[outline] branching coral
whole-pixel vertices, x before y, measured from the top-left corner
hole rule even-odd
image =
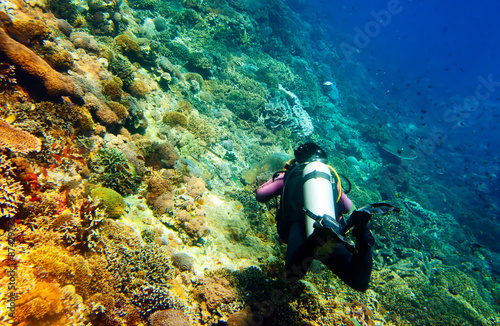
[[[10,163],[5,155],[0,154],[0,217],[12,217],[16,214],[18,210],[18,206],[23,202],[23,197],[21,184],[14,180],[13,170]]]
[[[101,183],[106,187],[110,188],[122,194],[127,194],[135,192],[138,188],[140,184],[140,178],[138,178],[132,165],[129,164],[124,154],[115,149],[102,148],[97,153],[95,160],[91,162],[90,167],[92,168],[93,172],[90,179],[95,182]]]
[[[124,247],[120,248],[109,249],[106,255],[108,262],[108,269],[114,276],[126,294],[128,295],[144,317],[148,316],[155,311],[164,309],[175,308],[180,309],[184,308],[183,303],[174,295],[170,291],[170,283],[174,276],[175,269],[171,264],[170,256],[154,243],[137,250],[128,249]]]

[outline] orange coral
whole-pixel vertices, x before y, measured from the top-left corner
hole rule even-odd
[[[3,29],[0,29],[0,52],[2,52],[11,60],[13,64],[32,76],[36,78],[42,82],[50,95],[58,96],[71,95],[69,96],[83,97],[83,90],[78,86],[68,77],[56,71],[46,62],[27,47],[9,37]]]
[[[20,298],[16,303],[17,308],[16,311],[16,322],[20,325],[30,325],[36,320],[46,319],[49,317],[60,314],[63,310],[63,305],[61,299],[62,293],[60,289],[57,285],[45,282],[41,282],[36,284],[34,289]],[[55,319],[60,319],[56,317]]]
[[[237,299],[237,295],[236,291],[232,288],[227,280],[216,277],[211,278],[207,278],[203,283],[202,294],[208,308],[211,311],[216,309],[222,304],[227,304],[232,302]]]
[[[38,152],[41,148],[41,141],[37,138],[29,133],[23,130],[14,127],[9,124],[4,120],[0,119],[0,149],[4,149],[8,148],[12,151],[23,154],[27,154],[29,152],[34,151]]]

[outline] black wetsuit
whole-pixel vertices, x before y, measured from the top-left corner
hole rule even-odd
[[[306,234],[305,215],[303,211],[304,206],[302,173],[304,165],[292,169],[285,177],[284,191],[281,200],[283,201],[277,216],[277,221],[278,232],[282,240],[287,243],[286,266],[288,281],[295,281],[304,277],[314,259],[320,260],[324,264],[347,284],[354,289],[360,291],[365,291],[368,287],[372,269],[372,248],[365,240],[365,235],[369,236],[369,230],[354,230],[353,234],[357,235],[356,240],[357,253],[350,253],[343,244],[337,244],[336,248],[320,255],[317,250],[330,239],[328,230],[316,229],[308,238]]]

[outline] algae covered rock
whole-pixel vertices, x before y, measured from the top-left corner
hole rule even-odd
[[[123,214],[126,205],[124,200],[122,196],[117,192],[113,190],[108,188],[100,187],[101,188],[96,188],[91,191],[91,196],[95,199],[101,200],[106,209],[106,212],[110,218],[119,218]]]

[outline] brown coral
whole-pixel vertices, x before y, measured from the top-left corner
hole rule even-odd
[[[182,312],[178,310],[172,309],[168,309],[166,310],[161,310],[156,312],[149,317],[149,321],[152,326],[190,326],[191,324],[189,320],[186,315]]]
[[[108,96],[111,100],[115,101],[119,101],[121,99],[122,93],[123,81],[118,77],[115,76],[103,82],[103,93]]]
[[[180,126],[185,128],[188,124],[188,118],[182,113],[174,111],[170,112],[169,112],[164,116],[163,121],[166,124],[172,127]]]
[[[78,86],[68,77],[54,70],[49,64],[24,45],[10,38],[4,30],[0,28],[0,51],[6,55],[12,62],[16,66],[20,68],[28,74],[36,78],[42,82],[50,95],[57,96],[63,96],[67,95],[71,96],[82,97],[83,93],[82,89]]]
[[[125,106],[117,102],[110,101],[106,103],[117,116],[120,120],[120,121],[124,121],[128,116],[129,115],[128,110]]]
[[[0,149],[9,149],[14,152],[22,154],[26,154],[32,151],[40,152],[41,146],[41,141],[37,138],[29,133],[23,130],[14,127],[9,124],[4,120],[0,119]]]
[[[232,302],[237,299],[237,294],[235,290],[230,286],[228,281],[224,279],[216,277],[211,278],[207,278],[203,283],[203,287],[201,292],[208,308],[211,311],[216,309],[222,304],[227,304]]]

